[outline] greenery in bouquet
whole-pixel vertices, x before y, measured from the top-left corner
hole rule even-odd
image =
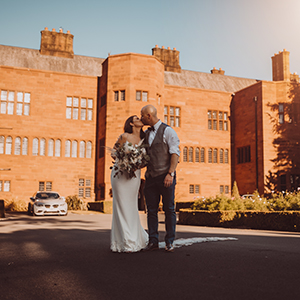
[[[129,179],[136,177],[135,171],[144,167],[145,167],[150,159],[146,151],[147,145],[142,143],[143,139],[138,145],[134,145],[130,142],[126,142],[123,144],[116,144],[113,150],[112,156],[114,159],[114,164],[111,168],[115,170],[114,177],[119,174],[126,174]]]

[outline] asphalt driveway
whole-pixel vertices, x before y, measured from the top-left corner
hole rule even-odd
[[[24,214],[7,214],[5,219],[0,219],[0,299],[56,299],[89,299],[112,299],[223,299],[299,299],[300,289],[299,283],[300,259],[300,233],[295,233],[199,227],[177,225],[177,238],[184,238],[231,237],[238,240],[212,241],[197,243],[176,249],[174,253],[167,253],[163,250],[148,253],[120,254],[109,251],[111,215],[90,212],[82,213],[70,213],[65,217],[31,217]],[[160,215],[160,235],[162,242],[164,233],[163,215]],[[142,224],[146,229],[146,215],[140,213]]]

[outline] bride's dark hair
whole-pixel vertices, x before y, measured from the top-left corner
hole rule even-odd
[[[134,116],[130,116],[125,122],[124,127],[124,132],[132,134],[131,133],[133,132],[132,127],[133,126],[129,123],[133,123],[133,118],[137,116],[136,115],[132,115]],[[141,127],[140,136],[140,137],[142,140],[145,136],[145,134]]]

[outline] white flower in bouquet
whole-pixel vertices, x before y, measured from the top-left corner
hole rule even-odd
[[[117,145],[113,152],[114,164],[112,168],[116,171],[114,176],[117,176],[119,173],[122,174],[124,173],[130,178],[136,177],[135,171],[142,168],[146,166],[150,158],[147,154],[146,149],[147,145],[143,144],[143,140],[142,139],[138,145],[134,145],[127,141],[121,145]]]

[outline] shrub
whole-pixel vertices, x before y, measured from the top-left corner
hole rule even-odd
[[[27,211],[28,207],[28,203],[22,200],[18,200],[12,199],[11,200],[5,199],[4,202],[5,207],[5,211],[12,212],[20,212]]]
[[[74,195],[70,196],[67,196],[66,198],[66,202],[68,205],[68,210],[88,210],[88,204],[77,196],[78,195]]]
[[[218,210],[245,210],[244,204],[242,200],[240,197],[236,198],[237,199],[231,198],[223,194],[220,195],[218,195],[215,197],[203,198],[195,202],[192,207],[193,210],[207,210],[211,211]]]

